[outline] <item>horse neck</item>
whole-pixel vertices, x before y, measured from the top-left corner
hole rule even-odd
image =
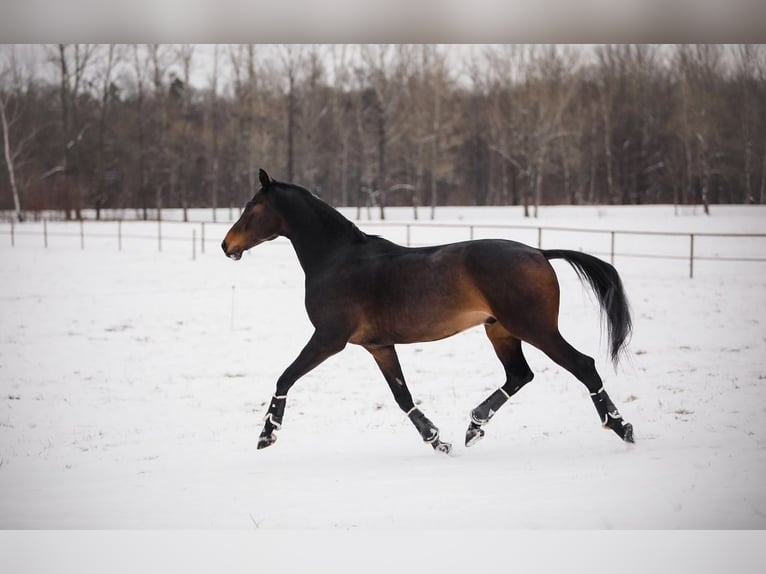
[[[304,272],[308,275],[324,267],[331,256],[340,248],[354,242],[357,236],[352,223],[344,218],[340,213],[333,214],[330,207],[319,203],[310,197],[295,196],[290,198],[281,211],[282,216],[286,223],[287,231],[285,235],[292,243]]]

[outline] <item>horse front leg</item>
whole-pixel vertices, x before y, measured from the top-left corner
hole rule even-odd
[[[261,449],[272,445],[277,439],[275,432],[281,430],[288,392],[296,381],[333,355],[341,351],[345,346],[347,340],[328,336],[315,332],[298,356],[287,368],[279,378],[276,384],[276,390],[271,400],[266,414],[264,427],[259,437],[257,448]]]
[[[420,435],[424,442],[431,445],[435,451],[449,454],[452,450],[452,444],[440,440],[438,427],[425,416],[414,404],[410,393],[406,384],[394,346],[386,347],[365,347],[373,356],[389,386],[400,409],[406,413]]]

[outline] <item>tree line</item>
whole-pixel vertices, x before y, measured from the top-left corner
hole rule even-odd
[[[142,218],[157,218],[166,209],[240,205],[257,190],[257,169],[264,166],[275,178],[303,185],[333,205],[370,206],[403,205],[469,205],[524,205],[525,215],[536,216],[539,204],[698,204],[766,202],[766,49],[761,45],[600,45],[590,48],[542,45],[484,45],[458,51],[437,45],[125,45],[59,44],[36,47],[43,57],[34,67],[25,62],[18,47],[5,47],[0,68],[0,114],[3,152],[0,167],[0,209],[15,211],[18,217],[41,210],[59,210],[68,218],[80,218],[82,210],[135,209]]]

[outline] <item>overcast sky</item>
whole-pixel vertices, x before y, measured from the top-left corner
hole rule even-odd
[[[33,76],[47,78],[53,82],[58,76],[58,65],[55,61],[58,55],[55,44],[0,44],[0,58],[7,61],[14,52],[16,57]],[[192,64],[191,84],[199,88],[208,85],[213,68],[214,44],[196,44]],[[456,76],[460,75],[464,63],[472,57],[478,55],[486,44],[439,44],[437,48],[446,55]],[[274,65],[279,65],[278,44],[257,44],[256,49],[256,57],[263,62],[270,62]],[[219,45],[221,74],[225,74],[229,68],[228,63],[230,44]],[[592,54],[594,44],[577,45],[573,44],[565,44],[566,49],[580,51],[586,59]],[[180,75],[182,70],[180,64],[175,64],[168,69]]]

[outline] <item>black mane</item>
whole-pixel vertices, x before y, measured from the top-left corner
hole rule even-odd
[[[287,217],[293,216],[299,218],[303,224],[307,223],[306,218],[310,217],[320,224],[322,228],[332,233],[336,233],[340,235],[348,235],[354,242],[366,242],[370,237],[363,232],[352,222],[345,217],[341,213],[308,190],[298,185],[276,181],[272,180],[267,189],[267,193],[272,193],[280,210]]]

